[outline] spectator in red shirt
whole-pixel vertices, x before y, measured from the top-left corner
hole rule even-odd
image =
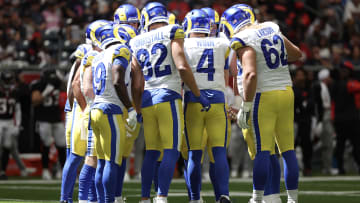
[[[187,2],[182,1],[178,0],[174,0],[170,2],[169,2],[168,6],[168,10],[173,13],[174,13],[178,20],[181,21],[183,20],[186,15],[190,10],[190,7]]]

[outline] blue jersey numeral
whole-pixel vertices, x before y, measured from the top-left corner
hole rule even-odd
[[[152,47],[151,52],[152,55],[156,55],[159,49],[160,51],[160,55],[156,62],[155,61],[154,68],[155,76],[156,78],[168,75],[172,74],[171,73],[171,68],[170,64],[166,65],[162,65],[162,64],[166,58],[168,53],[166,46],[160,43],[157,43]],[[137,54],[137,58],[143,70],[145,81],[150,80],[153,75],[153,69],[152,65],[150,61],[150,56],[149,52],[145,49],[140,49]],[[161,70],[161,67],[163,67],[163,70]]]
[[[106,76],[106,70],[105,65],[101,62],[96,66],[95,71],[93,69],[93,86],[95,95],[100,95],[104,92],[105,88]]]
[[[271,69],[275,69],[279,67],[281,62],[282,67],[288,64],[287,61],[287,57],[285,53],[285,48],[283,39],[278,35],[274,35],[273,37],[273,41],[271,43],[271,41],[267,39],[263,39],[261,42],[261,48],[263,52],[264,56],[267,66]],[[274,49],[274,45],[277,45],[280,40],[281,46],[281,52],[280,55],[278,51],[275,47]],[[275,61],[272,60],[272,58],[275,58]]]
[[[207,73],[208,75],[208,81],[213,81],[214,79],[214,75],[215,71],[214,66],[214,62],[213,49],[205,49],[196,68],[196,71],[200,73]],[[203,68],[206,59],[207,57],[208,63],[208,67]]]

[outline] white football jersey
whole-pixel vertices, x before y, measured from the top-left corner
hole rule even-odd
[[[231,42],[231,48],[236,50],[242,47],[249,46],[253,48],[256,52],[257,81],[257,92],[262,92],[274,90],[285,90],[287,86],[293,86],[288,68],[287,54],[282,34],[278,25],[272,22],[265,22],[245,29],[235,35]]]
[[[113,83],[112,66],[115,58],[119,56],[125,58],[129,62],[131,56],[131,52],[129,48],[125,45],[121,44],[116,44],[109,47],[103,51],[97,54],[92,61],[93,85],[95,96],[94,103],[107,103],[114,104],[124,109],[124,106],[117,94]]]
[[[86,68],[91,68],[91,66],[92,62],[95,57],[99,52],[95,50],[91,50],[86,54],[82,60],[80,67],[79,66],[80,72],[80,87],[81,91],[85,98],[87,103],[91,105],[93,101],[94,100],[86,96],[85,92],[84,83],[84,72]]]
[[[194,75],[197,85],[200,90],[208,89],[213,90],[217,90],[223,92],[225,91],[225,86],[224,71],[225,67],[228,68],[227,63],[229,52],[230,51],[228,41],[221,38],[207,37],[205,38],[186,38],[184,43],[185,55]],[[186,85],[185,90],[190,90]]]
[[[171,41],[175,39],[184,38],[184,33],[180,25],[168,25],[142,34],[137,36],[130,41],[130,46],[133,52],[133,55],[141,66],[144,75],[145,81],[145,90],[158,89],[162,89],[164,88],[172,90],[180,94],[181,92],[181,81],[180,76],[177,70],[172,57],[171,48]]]

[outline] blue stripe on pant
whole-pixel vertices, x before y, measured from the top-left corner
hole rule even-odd
[[[260,152],[261,150],[261,139],[259,126],[258,119],[258,115],[259,105],[260,101],[261,93],[256,93],[254,104],[253,115],[253,127],[255,132],[256,140],[256,146],[257,152]]]
[[[179,128],[178,121],[178,116],[176,107],[174,99],[173,101],[170,101],[171,110],[173,119],[173,149],[177,149],[178,147],[178,133],[179,135],[178,128]]]

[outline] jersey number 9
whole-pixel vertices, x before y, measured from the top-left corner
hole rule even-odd
[[[96,67],[94,72],[93,70],[93,86],[95,95],[100,95],[104,92],[105,88],[106,76],[106,70],[105,66],[101,61]]]

